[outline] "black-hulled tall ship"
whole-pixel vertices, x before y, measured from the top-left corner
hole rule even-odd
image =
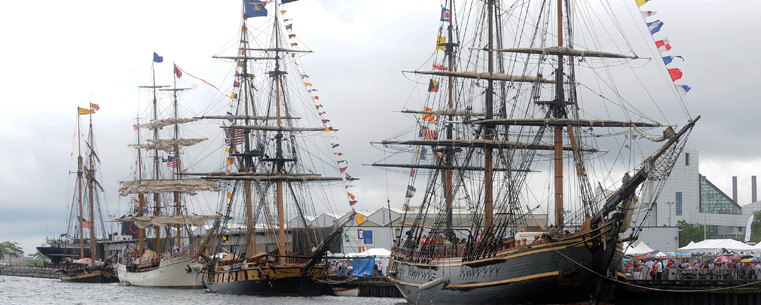
[[[625,97],[637,89],[653,90],[657,87],[631,86],[616,87],[619,73],[633,82],[636,67],[652,67],[633,50],[639,47],[642,54],[656,49],[612,42],[626,36],[611,12],[603,19],[599,13],[631,8],[622,2],[567,0],[506,3],[495,0],[458,1],[444,0],[435,52],[423,66],[432,68],[409,72],[429,88],[419,110],[403,110],[416,118],[410,138],[397,137],[380,142],[386,147],[397,148],[413,158],[394,162],[390,157],[373,165],[389,168],[411,168],[410,179],[405,195],[406,204],[421,207],[404,215],[403,226],[389,263],[388,276],[411,304],[544,304],[611,301],[614,278],[623,276],[619,267],[623,256],[621,242],[632,223],[635,202],[655,202],[660,184],[666,180],[698,117],[694,118],[684,111],[684,126],[674,129],[666,116],[684,109],[665,106],[667,102],[683,106],[675,93],[647,102],[648,92],[628,101]],[[469,219],[458,227],[453,225],[453,209],[468,211]],[[555,218],[552,224],[542,223],[534,216],[543,208]],[[425,191],[416,193],[415,180],[424,180]],[[656,76],[663,76],[663,66],[656,66]],[[604,32],[597,24],[611,22]],[[601,51],[607,48],[617,48],[618,53]],[[618,14],[640,18],[640,14]],[[672,83],[665,87],[674,93]],[[633,36],[642,37],[637,29]]]
[[[77,144],[78,150],[76,180],[76,185],[69,224],[76,228],[72,235],[74,239],[79,241],[79,255],[73,258],[65,257],[57,271],[61,273],[61,281],[72,282],[100,283],[119,282],[113,266],[108,259],[99,259],[96,243],[97,233],[99,229],[102,237],[107,236],[100,211],[99,196],[103,190],[100,184],[96,179],[96,166],[100,161],[95,152],[95,146],[92,121],[92,116],[99,108],[97,104],[91,104],[89,108],[77,108]],[[88,115],[89,121],[86,138],[83,149],[80,122],[81,115]],[[85,239],[85,232],[89,233],[89,238]],[[90,252],[85,252],[86,247]]]
[[[221,119],[228,142],[225,172],[204,174],[206,178],[221,181],[227,194],[220,206],[220,213],[225,216],[218,230],[218,238],[211,238],[211,254],[203,282],[209,290],[216,293],[276,296],[309,296],[321,294],[320,279],[325,270],[324,258],[332,242],[339,238],[342,227],[351,219],[321,232],[308,224],[307,215],[314,215],[319,210],[335,213],[335,203],[348,201],[344,185],[347,178],[339,168],[331,147],[330,137],[336,130],[320,119],[310,86],[299,69],[299,59],[309,51],[298,47],[281,16],[282,3],[294,1],[240,1],[243,12],[240,34],[233,56],[214,56],[221,59],[233,61],[237,68],[228,114],[221,116],[207,116],[206,119]]]

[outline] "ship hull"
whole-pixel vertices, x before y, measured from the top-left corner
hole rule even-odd
[[[118,276],[121,281],[129,282],[133,286],[141,286],[167,288],[203,288],[202,278],[202,274],[194,271],[192,267],[195,263],[195,258],[184,256],[180,256],[167,259],[161,261],[158,267],[142,270],[121,263],[116,265]]]
[[[65,258],[80,259],[80,245],[71,243],[72,244],[68,244],[56,246],[41,246],[36,248],[39,252],[51,260],[51,263],[55,266],[59,266]],[[91,257],[89,248],[84,248],[84,257]]]
[[[581,239],[530,246],[501,252],[491,258],[463,263],[458,259],[435,260],[429,264],[417,264],[393,260],[390,263],[389,279],[394,283],[408,302],[414,304],[551,304],[586,302],[593,300],[604,301],[612,297],[612,288],[604,276],[617,273],[617,266],[623,254],[612,243],[609,248],[600,246],[591,251]],[[449,284],[441,289],[420,290],[421,285],[440,278],[449,279]]]
[[[77,272],[69,272],[69,274],[64,274],[60,277],[61,281],[65,282],[88,283],[107,283],[120,282],[117,276],[109,270],[105,269],[96,269],[94,270],[89,270],[81,273]]]
[[[273,267],[273,268],[215,272],[207,274],[203,283],[211,292],[225,294],[237,294],[267,296],[316,296],[321,295],[321,285],[314,281],[313,277],[301,274],[301,267]]]

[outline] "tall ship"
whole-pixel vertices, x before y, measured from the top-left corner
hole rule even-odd
[[[199,262],[199,254],[204,246],[203,239],[198,237],[201,229],[219,217],[214,215],[199,215],[192,210],[190,197],[202,192],[217,192],[220,188],[214,181],[199,179],[189,179],[181,175],[191,157],[186,151],[188,147],[204,142],[206,138],[183,137],[180,126],[198,119],[180,117],[179,94],[188,88],[177,88],[177,78],[182,74],[175,64],[172,78],[173,86],[157,85],[155,68],[164,58],[154,53],[151,84],[140,87],[150,92],[151,101],[145,112],[148,117],[135,124],[136,142],[130,146],[136,150],[136,162],[133,173],[134,180],[121,182],[120,195],[129,198],[133,214],[118,219],[137,232],[138,241],[121,251],[117,268],[119,279],[134,286],[142,286],[168,288],[204,288],[200,272],[205,265]],[[159,95],[172,97],[170,103],[160,101]],[[202,205],[213,204],[208,202],[195,202]]]
[[[64,257],[57,271],[61,273],[60,280],[67,282],[103,283],[118,282],[113,266],[110,262],[110,258],[100,258],[96,243],[99,232],[101,238],[106,238],[106,233],[100,204],[99,198],[103,190],[97,179],[97,166],[100,162],[95,150],[95,146],[92,119],[92,114],[99,110],[99,105],[90,103],[90,108],[77,107],[77,151],[78,149],[75,193],[70,215],[69,226],[74,228],[72,235],[74,240],[78,241],[79,251],[78,256]],[[86,138],[82,141],[81,116],[87,115],[89,121]]]
[[[228,112],[221,116],[206,116],[205,119],[219,119],[228,140],[225,156],[227,170],[216,173],[198,173],[203,177],[221,182],[225,194],[219,212],[224,216],[215,238],[210,239],[208,263],[204,276],[204,284],[213,293],[272,296],[311,296],[322,294],[320,280],[325,270],[324,258],[331,245],[339,239],[341,230],[354,216],[327,228],[312,228],[307,217],[322,212],[336,213],[337,202],[353,201],[352,195],[346,192],[346,182],[354,179],[347,175],[332,149],[331,137],[338,129],[327,123],[311,84],[299,60],[310,51],[299,47],[290,23],[284,23],[284,4],[294,0],[258,1],[241,1],[242,14],[239,39],[227,49],[234,50],[235,54],[214,56],[233,63],[236,68]]]
[[[656,202],[660,191],[699,116],[691,117],[673,86],[652,43],[635,44],[632,38],[646,37],[644,23],[634,1],[569,0],[517,2],[490,0],[461,1],[442,0],[439,36],[430,40],[433,53],[420,70],[404,71],[423,86],[420,108],[401,111],[415,120],[410,128],[379,144],[398,151],[373,165],[410,174],[408,186],[399,192],[407,206],[419,206],[403,215],[402,226],[389,263],[388,276],[410,304],[546,304],[611,301],[615,279],[622,278],[622,242],[637,238],[626,230],[641,225],[649,209],[635,209],[635,202]],[[453,218],[453,210],[466,211],[467,218]],[[537,215],[545,210],[547,222],[539,221]],[[623,30],[626,24],[636,25],[633,30]]]

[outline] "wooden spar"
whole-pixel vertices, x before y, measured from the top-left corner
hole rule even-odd
[[[97,249],[95,243],[95,226],[94,199],[94,183],[95,175],[94,168],[93,147],[94,149],[92,126],[92,110],[89,115],[89,137],[91,145],[90,149],[90,153],[88,157],[90,165],[89,169],[88,188],[89,194],[88,194],[90,218],[90,224],[89,228],[90,232],[90,257],[94,259],[97,255]]]
[[[493,164],[492,149],[488,147],[484,149],[484,168],[485,166],[484,176],[484,232],[490,233],[493,223]],[[494,0],[489,0],[488,5],[488,47],[491,51],[488,51],[488,72],[492,74],[494,70],[493,55],[493,30],[493,22]],[[486,119],[493,119],[493,80],[489,79],[486,94],[486,106],[485,104]],[[484,134],[486,139],[492,139],[493,135],[493,128],[487,125],[485,129]]]
[[[554,181],[554,187],[555,193],[554,197],[555,207],[555,223],[558,228],[562,229],[564,224],[563,215],[563,153],[562,155],[563,140],[562,136],[563,126],[554,126],[554,170],[555,174]],[[560,109],[564,107],[563,88],[563,65],[564,63],[562,55],[558,55],[558,68],[556,74],[556,101],[554,114],[556,118],[560,118],[561,114]],[[562,5],[562,0],[557,0],[557,11],[558,43],[559,48],[563,46]]]
[[[180,171],[181,163],[179,159],[179,145],[175,144],[174,147],[174,169],[175,174],[173,179],[178,179]],[[180,217],[181,213],[181,209],[180,192],[176,191],[173,193],[175,201],[175,215]],[[178,119],[177,90],[173,90],[173,96],[174,118],[176,120]],[[177,223],[176,227],[176,246],[179,247],[181,246],[181,225]],[[174,138],[176,141],[179,137],[179,124],[175,121]],[[176,75],[177,74],[173,73],[173,78],[174,88],[177,88],[176,81]]]
[[[285,246],[284,213],[283,190],[283,181],[277,181],[276,184],[277,189],[278,229],[278,252],[281,256],[278,259],[278,265],[285,265],[285,257],[282,255],[286,255]],[[280,83],[280,70],[279,61],[280,57],[278,53],[276,57],[275,72],[273,75],[275,79],[276,93],[276,105],[277,125],[278,127],[282,126],[281,117]],[[282,131],[278,131],[277,136],[277,170],[278,174],[282,174],[283,159],[282,150]],[[275,47],[280,49],[279,40],[279,31],[277,14],[275,14],[274,22],[275,36]],[[278,4],[275,0],[275,11],[278,12]]]
[[[444,170],[444,194],[446,205],[446,234],[450,234],[452,227],[453,192],[453,170],[450,168]],[[448,66],[451,72],[454,70],[453,59],[454,52],[453,31],[453,4],[454,0],[449,1],[449,7],[450,15],[448,27],[448,38],[449,42],[445,48],[448,59]],[[454,78],[450,75],[448,78],[448,109],[454,109],[453,94],[454,89],[453,84]],[[444,159],[447,167],[452,165],[454,157],[454,151],[447,151]],[[453,123],[447,123],[446,128],[446,138],[450,141],[453,137]],[[449,121],[453,121],[453,115],[449,115]]]
[[[80,247],[80,258],[84,258],[84,237],[83,222],[82,215],[83,217],[82,194],[82,182],[84,167],[81,151],[81,133],[80,124],[79,111],[78,109],[77,120],[78,149],[78,164],[77,179],[78,199],[79,217],[78,221],[79,225]]]
[[[153,103],[153,107],[154,121],[158,121],[157,108],[156,86],[155,83],[155,63],[152,62],[152,73]],[[159,161],[158,148],[154,148],[154,163],[155,179],[159,180]],[[154,215],[160,215],[160,193],[154,193]],[[155,227],[156,239],[156,252],[161,254],[161,238],[160,229]],[[154,139],[158,139],[158,129],[154,129]]]
[[[139,253],[145,253],[144,243],[145,233],[145,229],[141,228],[138,233],[139,245]],[[145,198],[143,193],[138,193],[138,199],[139,209],[137,212],[137,216],[143,216],[143,209],[145,206]],[[138,181],[142,181],[142,166],[141,149],[137,149],[138,169]],[[137,142],[139,146],[141,143],[140,131],[138,127],[137,138]],[[139,118],[136,123],[139,125]]]
[[[251,191],[252,184],[251,181],[244,181],[244,192],[246,208],[247,230],[247,250],[246,254],[247,258],[253,257],[256,253],[256,229],[254,224],[255,222],[253,215],[253,205]],[[244,86],[242,87],[247,89],[243,90],[244,94],[245,116],[245,121],[244,125],[247,126],[250,124],[249,99],[253,102],[253,96],[249,97],[248,82],[250,81],[248,77],[243,78]],[[245,172],[251,172],[250,164],[246,159],[243,162]],[[246,48],[247,46],[247,37],[245,32],[241,32],[242,39],[241,40]],[[247,74],[248,62],[245,58],[243,68],[244,74]],[[245,142],[246,148],[249,148],[249,138],[248,133],[246,133]],[[244,18],[244,28],[245,26],[246,18]]]

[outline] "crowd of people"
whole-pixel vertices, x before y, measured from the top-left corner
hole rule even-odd
[[[630,261],[625,264],[625,271],[628,278],[636,280],[661,280],[684,279],[756,279],[761,278],[761,265],[760,261],[741,262],[737,260],[720,261],[710,260],[701,261],[695,260],[691,263],[686,260],[680,262],[674,259],[650,259],[645,261],[638,260]]]

